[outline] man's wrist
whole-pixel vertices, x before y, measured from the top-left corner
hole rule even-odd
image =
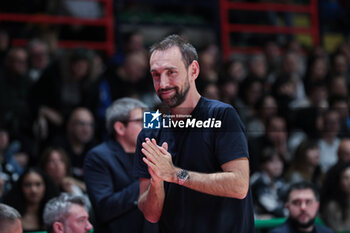
[[[174,183],[178,184],[178,175],[177,175],[180,170],[181,172],[181,168],[175,167],[174,166],[173,178],[172,183]]]
[[[164,181],[163,183],[163,180],[160,180],[151,178],[151,180],[150,185],[156,188],[163,185]]]
[[[188,171],[183,169],[179,169],[177,173],[177,184],[182,185],[186,184],[185,183],[189,178],[189,173]]]

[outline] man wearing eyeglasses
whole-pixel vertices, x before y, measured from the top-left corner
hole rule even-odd
[[[155,233],[157,225],[147,222],[140,211],[137,207],[137,201],[139,193],[139,180],[133,177],[133,160],[137,141],[137,137],[142,128],[143,116],[143,110],[146,109],[146,105],[138,100],[130,98],[122,98],[114,102],[106,111],[106,123],[107,131],[110,137],[107,141],[97,146],[90,151],[87,156],[84,163],[84,173],[87,190],[95,212],[97,222],[95,232],[122,233],[144,233],[149,232]]]
[[[66,130],[65,134],[59,134],[52,139],[51,146],[60,147],[66,151],[69,156],[72,168],[73,176],[81,181],[83,180],[83,163],[86,155],[89,150],[98,144],[94,135],[95,134],[94,117],[92,113],[89,109],[82,107],[78,107],[73,110],[68,119],[67,124]]]
[[[287,196],[287,202],[285,205],[289,212],[289,217],[285,223],[278,227],[270,231],[270,233],[307,233],[305,232],[314,233],[333,233],[333,231],[328,228],[315,224],[315,220],[319,207],[319,194],[316,189],[312,184],[305,182],[300,182],[292,185],[289,190]]]

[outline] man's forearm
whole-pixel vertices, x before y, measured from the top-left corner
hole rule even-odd
[[[227,162],[221,165],[222,172],[206,174],[195,172],[189,172],[189,178],[183,185],[188,188],[201,192],[217,196],[229,197],[243,199],[247,194],[249,186],[249,162],[247,157],[243,156]],[[177,175],[180,170],[180,168],[175,167],[173,163],[171,154],[164,148],[157,145],[155,139],[148,140],[142,144],[142,153],[146,156],[142,159],[148,166],[150,172],[156,177],[164,181],[174,183],[179,183]]]
[[[225,172],[206,174],[195,172],[189,171],[189,178],[183,185],[188,188],[201,192],[213,195],[218,196],[228,197],[241,199],[245,198],[248,190],[249,182],[245,179],[241,177],[239,178],[237,174],[230,172]]]
[[[223,172],[214,173],[206,174],[195,172],[189,171],[189,178],[183,185],[188,188],[201,192],[217,196],[229,197],[234,198],[243,199],[247,194],[249,187],[249,163],[247,159],[243,158],[244,159],[239,159],[228,162],[222,165]],[[177,172],[180,168],[176,168]],[[176,178],[174,182],[178,182]]]
[[[158,222],[162,213],[165,195],[164,190],[164,182],[160,182],[156,183],[156,182],[149,181],[147,185],[146,181],[140,181],[140,195],[138,203],[139,208],[143,213],[146,219],[151,222],[153,223]]]

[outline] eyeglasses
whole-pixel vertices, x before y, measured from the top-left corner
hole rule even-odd
[[[135,119],[127,120],[127,122],[143,122],[143,118],[139,118]]]
[[[122,121],[125,125],[126,124],[132,122],[143,123],[143,118],[135,118],[137,119],[133,119]]]

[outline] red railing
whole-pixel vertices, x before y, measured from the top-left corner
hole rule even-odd
[[[103,18],[93,19],[78,18],[74,17],[66,16],[40,15],[34,14],[26,14],[10,13],[0,12],[0,22],[4,21],[11,22],[28,23],[49,24],[59,24],[76,25],[95,26],[106,27],[105,41],[99,42],[88,41],[72,40],[59,40],[59,46],[63,48],[69,48],[84,47],[89,49],[100,50],[105,50],[110,57],[114,52],[115,48],[114,41],[114,27],[113,0],[84,0],[87,1],[95,1],[99,2],[104,3],[105,15]],[[27,39],[13,38],[12,43],[16,46],[23,46],[27,43]]]
[[[261,48],[255,47],[235,47],[230,44],[230,33],[234,32],[270,34],[311,34],[314,45],[319,45],[319,35],[318,12],[317,0],[310,0],[310,5],[281,4],[277,3],[258,3],[236,2],[231,2],[228,0],[220,0],[221,29],[222,50],[225,59],[228,59],[232,53],[255,53],[261,51]],[[311,23],[310,27],[295,27],[281,26],[263,25],[241,24],[230,23],[229,18],[229,10],[261,11],[274,11],[283,12],[302,13],[309,14],[311,19]]]

